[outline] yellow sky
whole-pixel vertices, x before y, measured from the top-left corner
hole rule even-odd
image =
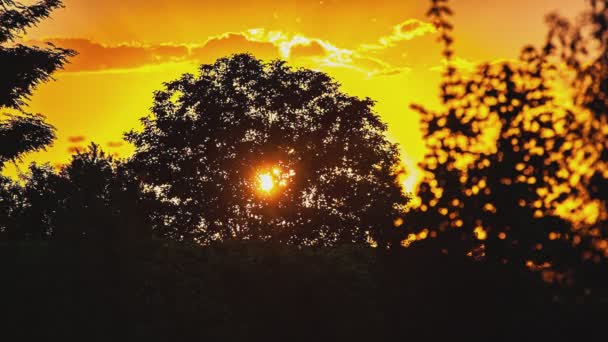
[[[283,58],[291,64],[325,71],[342,83],[343,90],[354,95],[370,97],[377,101],[376,110],[388,124],[390,138],[400,143],[406,160],[412,164],[422,158],[424,150],[418,126],[418,116],[407,107],[413,102],[436,106],[440,59],[432,27],[425,20],[426,0],[387,0],[383,1],[343,0],[302,1],[274,0],[251,1],[239,0],[108,0],[102,1],[64,0],[66,8],[55,12],[54,16],[29,33],[24,39],[35,43],[50,40],[60,46],[77,49],[80,54],[66,70],[55,75],[56,81],[41,86],[32,98],[29,111],[44,113],[58,130],[58,139],[48,151],[35,154],[25,159],[55,164],[67,162],[72,149],[95,141],[110,151],[127,157],[131,148],[122,142],[122,132],[138,127],[138,118],[146,114],[152,100],[152,91],[161,88],[162,82],[174,79],[184,72],[194,72],[198,64],[207,63],[227,54],[239,52],[251,52],[264,59]],[[545,31],[543,18],[546,13],[557,10],[564,14],[577,13],[584,7],[584,0],[454,0],[457,52],[464,62],[516,57],[524,43],[541,43]]]

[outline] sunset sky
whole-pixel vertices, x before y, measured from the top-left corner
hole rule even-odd
[[[41,86],[33,97],[28,110],[45,114],[58,131],[58,139],[48,151],[35,154],[25,159],[57,164],[66,162],[72,150],[95,141],[111,152],[127,157],[132,149],[122,141],[122,134],[129,129],[139,127],[138,119],[148,113],[153,91],[161,88],[162,82],[171,80],[186,72],[195,72],[198,65],[232,53],[250,52],[262,59],[283,58],[296,67],[302,66],[326,72],[343,84],[343,90],[353,95],[370,97],[377,101],[376,110],[388,124],[390,138],[401,144],[405,162],[413,164],[423,157],[423,143],[418,126],[419,117],[408,107],[413,102],[436,108],[441,59],[433,28],[424,18],[429,4],[426,0],[385,0],[381,1],[345,0],[300,1],[278,0],[249,1],[149,0],[108,0],[102,1],[64,0],[66,8],[55,12],[52,18],[29,32],[23,40],[36,45],[49,40],[62,47],[73,48],[80,53],[64,71],[55,75],[56,81]],[[469,67],[479,61],[515,58],[524,44],[542,42],[545,31],[544,15],[555,10],[568,15],[578,13],[584,6],[584,0],[454,0],[457,54],[461,67]]]

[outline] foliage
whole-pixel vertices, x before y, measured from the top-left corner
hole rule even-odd
[[[589,213],[596,203],[591,199],[592,187],[588,179],[606,179],[605,155],[597,151],[598,142],[605,144],[606,140],[597,139],[593,127],[605,131],[606,123],[592,121],[582,108],[560,101],[557,89],[559,69],[552,61],[552,48],[525,47],[518,61],[481,64],[473,74],[462,73],[454,67],[448,0],[435,0],[429,14],[440,30],[448,67],[441,86],[442,99],[445,109],[435,113],[417,105],[413,107],[421,113],[424,137],[429,151],[421,164],[426,176],[417,190],[422,204],[409,214],[410,225],[425,235],[439,235],[460,243],[450,244],[477,258],[483,257],[504,263],[511,262],[534,269],[579,267],[580,260],[600,262],[606,253],[606,248],[598,248],[605,236],[605,231]],[[605,200],[600,207],[598,217],[605,213]]]
[[[12,181],[4,177],[0,176],[0,232],[4,232],[10,227],[14,226],[17,215],[16,211],[19,205],[19,201],[21,197],[20,188]]]
[[[33,90],[37,85],[50,79],[52,73],[63,66],[66,62],[68,57],[74,55],[74,51],[59,48],[52,46],[45,48],[25,46],[21,44],[6,44],[15,42],[17,38],[29,28],[35,25],[50,15],[51,11],[62,6],[61,0],[44,0],[30,6],[26,6],[10,0],[0,0],[0,108],[5,107],[20,108],[31,94]]]
[[[51,11],[61,6],[61,0],[47,0],[28,6],[9,0],[0,0],[0,110],[7,107],[20,110],[37,85],[49,80],[52,73],[63,66],[69,57],[75,55],[74,51],[49,46],[48,48],[32,47],[14,43],[21,34],[50,15]],[[43,148],[51,143],[55,136],[53,127],[45,123],[42,115],[23,114],[21,115],[12,115],[0,121],[0,171],[6,162],[16,160],[24,154]]]
[[[398,245],[402,235],[391,223],[408,200],[395,180],[398,150],[385,136],[386,126],[372,110],[373,102],[369,99],[360,99],[341,93],[336,82],[325,74],[305,69],[293,70],[280,61],[265,64],[249,55],[235,55],[201,67],[199,76],[187,74],[180,79],[166,84],[165,89],[156,93],[151,115],[143,119],[143,132],[130,132],[126,137],[137,147],[132,163],[137,173],[170,209],[160,225],[167,237],[207,243],[218,240],[241,239],[268,240],[307,245],[328,245],[340,243],[365,243],[372,239],[381,246]],[[262,171],[273,172],[280,187],[275,193],[265,194],[259,192],[257,174]]]
[[[69,57],[75,55],[74,51],[49,46],[45,48],[31,47],[16,43],[17,39],[30,28],[49,16],[52,10],[61,7],[61,0],[44,0],[29,6],[10,0],[0,0],[0,109],[11,108],[17,110],[20,114],[4,115],[0,120],[0,171],[7,162],[17,161],[25,154],[39,150],[51,144],[55,137],[55,128],[46,123],[42,115],[25,113],[22,107],[37,85],[49,80],[52,73],[63,66]],[[0,232],[5,233],[19,225],[19,212],[25,204],[19,185],[0,175]],[[48,203],[39,203],[44,206]]]
[[[578,181],[582,188],[587,201],[598,203],[600,209],[597,226],[592,228],[604,231],[608,228],[608,68],[608,1],[591,0],[589,9],[575,22],[571,22],[555,14],[548,16],[547,20],[550,28],[545,49],[552,57],[568,66],[567,71],[562,75],[570,83],[572,102],[579,108],[585,109],[578,114],[583,117],[579,130],[581,134],[577,137],[580,142],[578,147],[579,153],[584,153],[585,157],[584,163],[585,169]],[[598,231],[596,231],[596,244],[604,244]],[[575,167],[580,168],[579,162]]]
[[[43,117],[39,115],[24,114],[17,116],[9,116],[6,120],[0,121],[0,169],[6,162],[16,160],[22,155],[26,153],[33,152],[52,143],[55,137],[55,132],[54,128],[45,122]]]
[[[58,172],[47,166],[32,165],[28,174],[24,176],[24,185],[18,190],[21,198],[13,206],[13,224],[5,228],[4,233],[5,238],[13,240],[28,240],[53,239],[77,241],[82,240],[106,240],[113,242],[150,236],[148,217],[144,212],[145,202],[151,199],[142,193],[139,184],[124,164],[115,161],[104,153],[97,145],[93,144],[88,150],[74,155],[71,162]]]

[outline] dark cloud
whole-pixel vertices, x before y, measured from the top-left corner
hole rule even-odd
[[[107,146],[111,148],[118,148],[123,146],[125,144],[121,141],[112,141],[107,143]]]
[[[123,45],[109,46],[105,45],[86,39],[62,38],[53,38],[42,42],[32,42],[40,44],[48,42],[60,47],[73,49],[77,51],[78,55],[70,59],[70,63],[66,65],[65,71],[69,72],[88,71],[93,71],[113,69],[126,69],[139,67],[145,65],[182,60],[188,57],[189,52],[187,46],[173,45],[159,45],[155,46],[133,45],[121,44]]]
[[[77,143],[81,143],[85,141],[86,139],[86,137],[82,135],[78,136],[70,136],[66,139],[71,143],[75,144]]]

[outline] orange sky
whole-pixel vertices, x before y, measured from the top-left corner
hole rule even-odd
[[[146,114],[152,99],[152,92],[184,72],[194,72],[197,65],[231,53],[250,52],[264,59],[283,58],[293,65],[325,71],[341,82],[345,92],[378,100],[376,110],[388,124],[390,138],[401,144],[405,160],[413,164],[422,158],[424,150],[418,126],[418,116],[407,107],[413,102],[436,106],[440,59],[432,27],[425,20],[427,0],[338,0],[307,1],[271,0],[254,1],[234,0],[106,0],[102,1],[64,0],[66,8],[55,12],[54,16],[29,33],[25,40],[36,42],[51,40],[59,46],[73,48],[81,52],[65,71],[55,75],[56,81],[41,86],[32,98],[29,111],[44,113],[58,130],[58,139],[48,151],[32,155],[25,160],[47,161],[53,164],[66,162],[69,158],[69,150],[95,141],[108,150],[127,157],[131,150],[122,140],[122,133],[138,126],[138,118]],[[457,52],[464,65],[478,61],[516,57],[524,43],[541,43],[545,30],[543,19],[546,13],[557,10],[564,14],[578,13],[584,6],[584,0],[454,0]]]

